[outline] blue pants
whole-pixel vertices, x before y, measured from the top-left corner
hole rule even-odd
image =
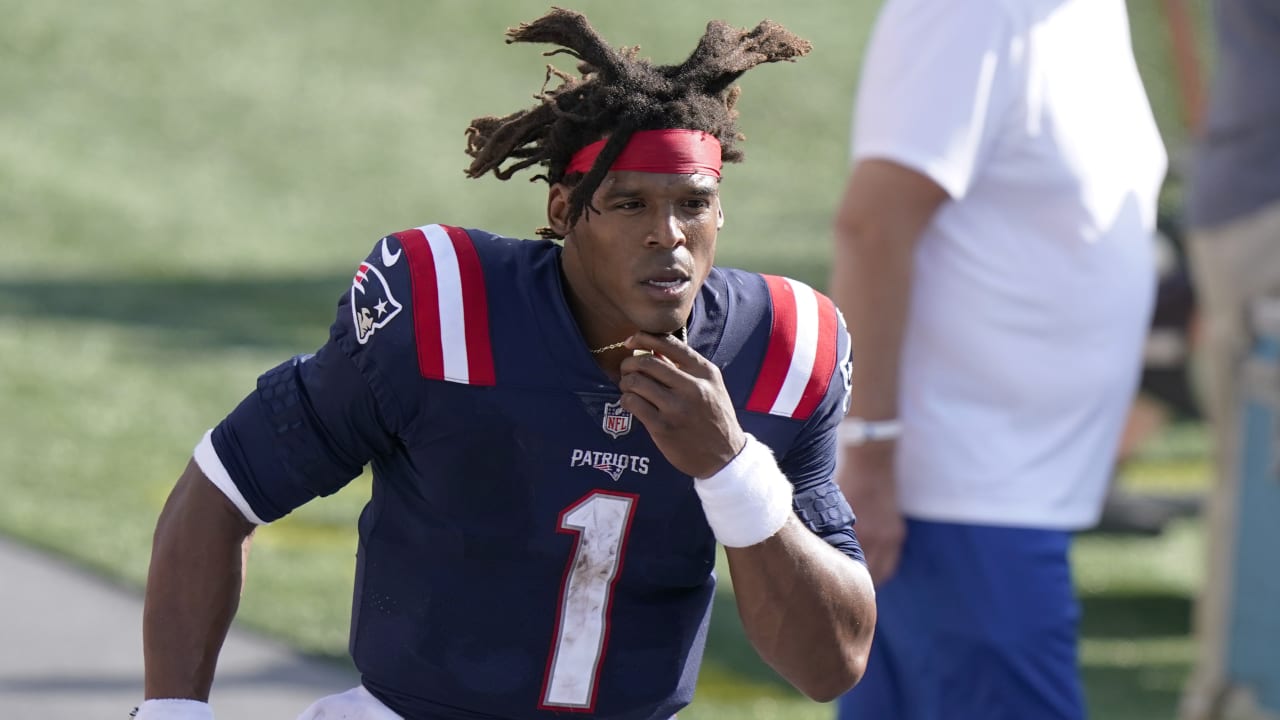
[[[1078,606],[1071,581],[1068,532],[927,522],[908,519],[906,539],[898,572],[877,590],[878,623],[864,680],[839,701],[838,720],[1083,720],[1085,712],[1077,658]]]

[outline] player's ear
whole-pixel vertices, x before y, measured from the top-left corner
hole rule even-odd
[[[547,211],[548,226],[560,236],[567,235],[571,227],[569,220],[570,196],[572,189],[562,183],[556,183],[551,186],[548,194]]]
[[[724,212],[722,205],[717,205],[717,211],[718,215],[717,220],[717,230],[719,230],[723,227],[725,220]]]

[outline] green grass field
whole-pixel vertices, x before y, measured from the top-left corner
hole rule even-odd
[[[527,237],[542,219],[545,186],[464,179],[463,130],[472,116],[505,113],[527,104],[542,79],[540,49],[503,45],[502,30],[547,8],[529,2],[285,1],[228,7],[191,0],[124,0],[114,3],[0,1],[0,390],[0,532],[55,550],[131,585],[143,583],[155,515],[197,438],[241,398],[262,370],[319,344],[352,269],[378,236],[425,222],[457,223]],[[659,2],[645,9],[603,0],[576,3],[614,43],[636,44],[660,62],[681,60],[711,16],[746,26],[769,16],[815,42],[814,54],[793,65],[762,67],[744,77],[741,107],[747,163],[727,169],[723,194],[728,220],[721,242],[721,262],[789,274],[821,287],[826,282],[829,216],[846,172],[848,122],[859,57],[877,3]],[[1083,659],[1093,717],[1103,720],[1168,719],[1189,661],[1188,608],[1198,577],[1199,525],[1189,520],[1156,540],[1083,537],[1074,556],[1085,609]],[[340,657],[344,651],[354,551],[353,521],[368,491],[359,481],[343,493],[307,507],[259,534],[240,620],[318,654]],[[696,702],[682,718],[827,718],[831,709],[802,701],[756,661],[741,635],[727,587],[721,595]],[[1163,128],[1176,157],[1184,143],[1154,3],[1132,3],[1136,43]],[[1193,427],[1131,467],[1125,482],[1140,487],[1194,489],[1204,484],[1203,443]]]

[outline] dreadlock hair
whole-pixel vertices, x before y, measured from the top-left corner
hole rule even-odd
[[[767,19],[748,32],[713,19],[692,54],[680,65],[656,65],[638,56],[639,46],[614,49],[603,40],[580,13],[554,6],[544,17],[508,30],[506,43],[524,42],[549,43],[562,46],[543,55],[568,54],[578,60],[578,78],[548,65],[536,106],[501,117],[489,116],[475,118],[466,131],[468,155],[473,159],[465,174],[475,179],[491,171],[501,181],[530,166],[543,165],[546,171],[530,179],[571,185],[569,217],[574,224],[588,209],[598,212],[589,201],[635,131],[677,129],[699,130],[714,136],[721,143],[721,162],[739,162],[743,156],[735,142],[745,138],[737,131],[735,105],[741,90],[732,83],[746,71],[762,63],[792,60],[809,52],[812,44]],[[589,171],[566,177],[565,170],[576,151],[607,136],[607,142]],[[536,232],[545,239],[563,237],[549,228],[541,228]],[[553,78],[561,83],[551,89]]]

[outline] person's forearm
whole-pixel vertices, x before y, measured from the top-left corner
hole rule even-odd
[[[761,658],[805,695],[820,702],[830,701],[854,686],[864,671],[875,624],[874,589],[865,568],[830,546],[792,517],[778,533],[762,543],[744,548],[726,548],[737,605],[747,636]]]
[[[834,261],[830,288],[833,299],[844,315],[854,351],[851,377],[852,389],[849,415],[870,420],[896,419],[898,413],[899,365],[911,289],[913,254],[920,227],[904,223],[896,224],[855,207],[841,210],[835,226]]]
[[[845,316],[853,348],[851,415],[871,420],[896,418],[898,407],[900,360],[911,295],[915,251],[923,232],[949,196],[936,182],[916,171],[889,160],[867,159],[856,163],[834,218],[834,255],[830,289],[832,297]]]
[[[239,602],[244,556],[253,529],[191,462],[171,494],[157,523],[144,606],[143,641],[145,668],[145,695],[146,699],[171,698],[208,699],[218,655]]]

